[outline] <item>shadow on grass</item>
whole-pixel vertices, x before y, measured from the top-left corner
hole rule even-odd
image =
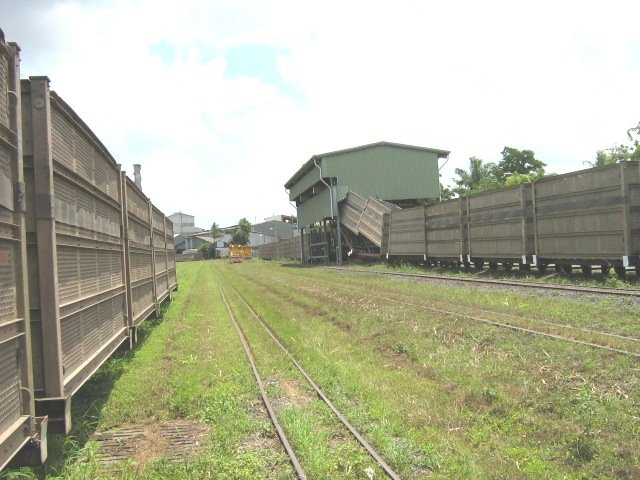
[[[311,268],[315,265],[305,264],[304,264],[300,262],[295,263],[291,262],[293,263],[282,263],[281,262],[280,267],[287,268],[302,269],[307,268]]]
[[[10,469],[0,473],[0,480],[35,479],[42,479],[63,474],[65,466],[77,458],[79,453],[95,433],[103,409],[118,379],[127,371],[132,360],[136,353],[152,334],[155,327],[164,321],[164,314],[171,304],[166,300],[160,307],[160,315],[156,318],[151,318],[142,323],[138,328],[138,342],[134,345],[133,349],[129,349],[129,343],[125,342],[95,373],[72,398],[71,412],[72,418],[72,428],[68,435],[60,434],[49,434],[48,441],[48,459],[45,465],[30,468]]]

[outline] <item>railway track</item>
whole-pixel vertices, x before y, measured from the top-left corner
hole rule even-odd
[[[335,406],[277,337],[275,333],[260,317],[242,295],[232,285],[231,287],[235,294],[251,315],[262,327],[273,341],[284,353],[307,381],[336,417],[362,447],[366,450],[388,477],[394,480],[400,480],[399,476],[386,462],[382,457],[350,423],[346,418]],[[267,395],[262,379],[258,371],[255,359],[243,330],[238,321],[231,307],[223,290],[219,287],[220,293],[244,350],[259,388],[263,402],[269,415],[270,419],[299,479],[303,480],[307,477],[279,422]]]
[[[584,328],[540,319],[534,319],[498,312],[459,305],[428,305],[413,301],[402,295],[397,295],[393,298],[378,294],[374,295],[354,285],[349,285],[349,291],[363,297],[369,298],[373,301],[400,304],[414,308],[431,311],[440,314],[468,320],[531,335],[535,335],[617,353],[634,357],[640,359],[640,338],[633,336],[593,329]],[[314,284],[323,283],[329,285],[329,282],[314,277]]]
[[[352,273],[387,276],[411,278],[415,278],[423,280],[441,280],[459,282],[507,286],[546,290],[550,290],[574,292],[587,293],[599,295],[607,295],[640,298],[640,290],[633,290],[582,286],[545,284],[538,282],[529,282],[506,280],[486,279],[457,277],[444,275],[375,271],[360,269],[341,267],[319,267],[328,269],[348,272]]]

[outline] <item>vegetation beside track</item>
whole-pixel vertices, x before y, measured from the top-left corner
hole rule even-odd
[[[214,261],[179,264],[180,289],[162,319],[146,324],[140,346],[111,360],[74,400],[74,441],[54,444],[48,468],[40,470],[23,469],[4,474],[9,478],[295,478],[260,402],[257,388],[218,291],[221,284],[250,343],[282,425],[310,478],[384,478],[382,473],[333,418],[234,295],[231,284],[241,292],[337,406],[403,478],[640,478],[640,368],[637,359],[570,343],[527,335],[410,305],[387,302],[382,297],[410,299],[415,303],[446,305],[540,319],[640,337],[637,310],[616,308],[605,300],[597,304],[479,289],[473,286],[456,287],[356,276],[289,264],[255,261],[236,264]],[[113,472],[97,461],[97,443],[87,440],[93,432],[135,425],[149,427],[185,418],[210,430],[200,455],[177,463],[163,460],[161,451],[147,450]]]

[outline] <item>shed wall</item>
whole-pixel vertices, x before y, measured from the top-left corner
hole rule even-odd
[[[309,199],[298,207],[298,222],[300,226],[306,226],[323,219],[331,216],[330,197],[330,193],[329,189],[325,189],[319,194]]]
[[[438,158],[436,153],[413,149],[381,145],[365,149],[352,151],[334,155],[322,159],[323,177],[337,177],[339,185],[343,186],[363,197],[369,196],[385,200],[397,200],[419,198],[439,198]]]
[[[314,168],[301,178],[296,184],[291,187],[290,192],[290,200],[294,200],[294,199],[320,181],[320,174],[318,168],[314,167]],[[323,174],[326,178],[325,172],[323,170]],[[319,161],[319,165],[321,164]]]

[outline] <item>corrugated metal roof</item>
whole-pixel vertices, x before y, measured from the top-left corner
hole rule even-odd
[[[315,168],[314,160],[317,161],[330,157],[381,146],[385,146],[394,147],[400,149],[407,149],[433,153],[437,155],[437,159],[449,156],[450,151],[439,149],[409,145],[384,141],[374,143],[320,154],[313,155],[285,184],[285,188],[290,189],[300,179],[306,175],[311,169]]]

